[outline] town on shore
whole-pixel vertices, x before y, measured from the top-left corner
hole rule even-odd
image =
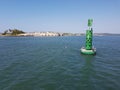
[[[49,31],[45,32],[25,32],[21,30],[15,29],[9,29],[7,30],[6,30],[2,33],[0,33],[0,36],[81,36],[86,34],[84,33],[66,33],[62,32],[64,33],[56,32]],[[106,36],[113,35],[119,35],[120,37],[120,34],[116,34],[106,33],[94,33],[95,36],[104,36],[108,35]]]

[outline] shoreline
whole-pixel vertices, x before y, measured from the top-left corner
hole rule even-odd
[[[32,33],[28,33],[13,35],[9,34],[5,35],[2,35],[2,33],[0,33],[0,37],[54,37],[67,36],[85,36],[85,33],[57,33],[59,32],[55,33],[57,32],[51,32],[53,33],[49,32],[51,33],[47,32],[42,33],[44,32],[40,33],[42,32],[34,32]],[[120,34],[104,33],[95,33],[92,35],[97,36],[120,36]]]

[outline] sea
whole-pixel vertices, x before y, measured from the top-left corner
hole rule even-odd
[[[97,50],[96,55],[84,55],[80,53],[80,48],[84,46],[85,46],[85,36],[72,36],[50,37],[2,37],[1,35],[0,40],[0,90],[120,90],[120,36],[94,36],[93,39],[93,44],[96,49]]]

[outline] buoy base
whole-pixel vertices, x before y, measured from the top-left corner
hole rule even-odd
[[[83,46],[80,50],[82,54],[89,55],[95,55],[96,54],[96,50],[97,49],[93,48],[90,50],[86,50]]]

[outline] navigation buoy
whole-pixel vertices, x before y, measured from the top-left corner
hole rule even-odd
[[[86,30],[86,38],[85,47],[82,47],[80,51],[81,51],[82,54],[91,55],[97,54],[96,53],[96,48],[92,47],[92,44],[93,32],[92,28],[91,28],[93,20],[92,19],[88,19],[88,30]]]

